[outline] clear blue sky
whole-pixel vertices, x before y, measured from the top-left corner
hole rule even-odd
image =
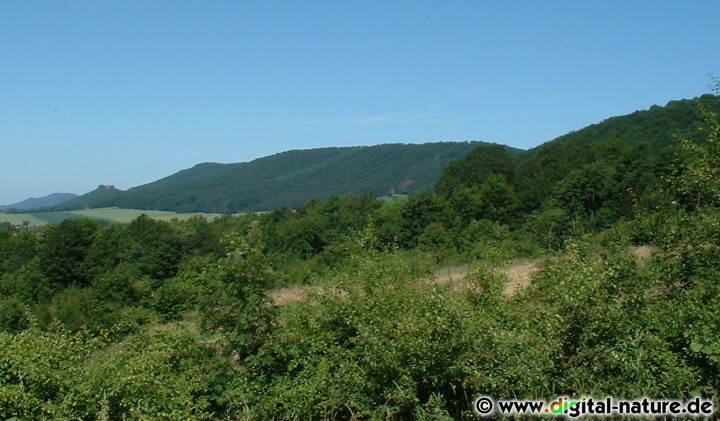
[[[241,162],[291,149],[404,142],[484,140],[526,149],[609,117],[708,93],[709,73],[720,74],[720,1],[605,1],[422,1],[235,1],[87,0],[69,1],[3,0],[0,11],[0,205],[55,192],[85,193],[104,183],[126,188],[150,182],[201,162]]]

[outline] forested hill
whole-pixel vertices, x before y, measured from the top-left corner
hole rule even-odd
[[[602,122],[568,134],[513,157],[497,146],[481,146],[462,159],[450,163],[444,170],[436,186],[436,192],[469,220],[489,219],[511,224],[529,216],[546,220],[581,221],[595,229],[604,228],[620,220],[632,217],[639,204],[649,208],[662,204],[669,187],[665,181],[677,175],[687,166],[688,151],[678,147],[681,139],[699,143],[708,136],[707,118],[709,114],[720,113],[720,97],[708,95],[689,100],[672,101],[663,107],[656,106],[624,116],[610,118]],[[689,188],[685,195],[691,196],[695,188]]]
[[[620,172],[614,178],[628,177],[640,179],[658,171],[660,166],[670,165],[672,147],[680,138],[697,141],[706,135],[699,118],[703,111],[720,112],[720,96],[708,94],[697,98],[671,101],[665,106],[654,105],[647,110],[637,111],[627,115],[609,118],[601,122],[567,134],[533,148],[518,156],[515,161],[516,188],[520,191],[526,205],[537,205],[546,200],[553,190],[563,189],[556,184],[566,179],[566,184],[573,182],[567,178],[575,170],[574,179],[596,177],[609,166]],[[610,184],[623,185],[619,180]]]
[[[56,206],[55,211],[115,206],[123,208],[166,210],[178,212],[207,212],[216,213],[271,210],[283,207],[299,207],[314,199],[370,193],[382,196],[394,193],[411,194],[436,186],[442,195],[450,197],[457,186],[471,187],[482,184],[488,174],[500,172],[515,190],[524,212],[534,211],[551,196],[580,189],[584,183],[595,180],[600,186],[585,186],[591,193],[591,201],[580,206],[593,215],[598,208],[613,204],[612,219],[627,212],[627,185],[641,198],[650,198],[655,185],[648,174],[659,174],[659,167],[675,158],[665,155],[677,138],[695,139],[703,133],[697,126],[702,109],[720,111],[720,96],[706,95],[694,99],[679,100],[626,115],[611,118],[557,138],[527,151],[481,142],[443,142],[421,144],[389,144],[367,147],[342,147],[287,151],[245,163],[203,163],[151,183],[123,191],[110,186],[101,186],[94,191]],[[624,186],[621,190],[603,193],[609,200],[598,203],[599,191]],[[441,172],[452,162],[445,172],[446,177],[441,180]]]
[[[679,138],[695,140],[700,136],[698,129],[698,116],[703,108],[720,112],[720,97],[708,94],[697,98],[671,101],[665,106],[654,105],[647,110],[637,111],[627,115],[608,118],[601,122],[564,135],[524,152],[518,160],[518,164],[534,164],[538,166],[555,165],[559,162],[565,165],[588,160],[589,148],[594,147],[603,142],[612,141],[620,142],[630,146],[645,145],[656,151],[672,144]]]
[[[578,147],[583,143],[588,144],[611,139],[618,140],[632,144],[643,143],[651,141],[657,149],[673,144],[677,137],[697,139],[700,135],[697,129],[699,111],[704,107],[710,110],[716,111],[720,110],[720,96],[708,94],[696,98],[670,101],[665,106],[653,105],[649,109],[636,111],[630,114],[608,118],[603,121],[569,133],[531,149],[523,154],[523,159],[527,160],[542,154],[547,154],[547,149],[556,152],[563,148]]]
[[[323,199],[333,196],[357,195],[370,192],[379,196],[393,194],[413,194],[425,188],[433,187],[444,167],[450,162],[463,157],[485,142],[439,142],[422,144],[388,144],[365,147],[340,147],[287,151],[245,163],[222,164],[218,163],[203,163],[151,183],[123,191],[110,186],[101,186],[96,190],[60,205],[57,210],[114,206],[125,208],[167,210],[179,212],[225,212],[260,211],[284,207],[299,207],[313,199]],[[510,154],[516,155],[520,150],[508,148]]]
[[[67,193],[54,193],[43,197],[37,198],[32,197],[16,203],[8,205],[0,205],[0,211],[4,211],[13,209],[16,210],[26,210],[44,207],[48,207],[56,205],[77,197],[77,194]]]

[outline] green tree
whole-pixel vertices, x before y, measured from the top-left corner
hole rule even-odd
[[[399,246],[402,236],[402,213],[404,202],[392,202],[387,203],[380,207],[373,217],[372,223],[376,230],[375,233],[379,242],[387,247],[394,247]]]
[[[89,285],[89,278],[83,268],[83,263],[100,228],[97,223],[87,219],[67,219],[59,224],[50,226],[43,232],[38,254],[41,270],[45,276],[58,290],[71,285],[84,286]]]
[[[402,247],[409,248],[413,248],[417,246],[419,237],[423,234],[429,225],[433,223],[439,223],[445,225],[449,225],[450,213],[449,214],[447,203],[443,197],[434,194],[428,189],[426,189],[404,202],[401,209],[401,225],[399,235],[399,242]]]
[[[132,253],[132,259],[140,269],[142,273],[159,280],[168,279],[175,275],[183,255],[186,251],[186,244],[184,236],[178,227],[168,222],[153,219],[146,215],[141,215],[130,223],[127,229],[130,237],[134,242]]]
[[[512,186],[507,182],[505,176],[494,174],[487,178],[485,182],[480,187],[478,192],[480,211],[480,219],[487,219],[501,223],[508,224],[513,221],[517,213],[519,206],[518,198]]]
[[[716,113],[708,109],[703,109],[702,114],[707,135],[703,142],[694,142],[688,139],[682,139],[680,144],[682,148],[691,153],[694,158],[682,175],[675,180],[676,194],[680,200],[697,210],[704,205],[716,206],[720,205],[720,121]]]
[[[9,297],[11,298],[0,299],[0,332],[18,332],[29,327],[30,323],[29,311],[23,302],[14,297]]]
[[[584,165],[582,169],[570,172],[558,185],[554,197],[563,209],[572,217],[590,221],[596,227],[604,227],[617,220],[620,215],[613,215],[608,205],[610,202],[624,200],[630,204],[630,197],[619,178],[619,174],[616,168],[603,162]]]
[[[446,228],[440,222],[433,222],[428,225],[418,239],[418,246],[421,250],[426,252],[436,260],[439,261],[446,255],[451,247],[451,241],[450,236]]]
[[[458,189],[464,187],[472,187],[481,185],[492,175],[503,175],[507,181],[512,182],[514,170],[512,160],[508,152],[507,147],[493,144],[480,146],[471,152],[467,157],[452,162],[445,167],[436,185],[436,191],[441,195],[445,197],[449,197]]]
[[[203,317],[203,325],[206,330],[214,332],[223,332],[226,340],[225,351],[233,355],[244,357],[255,352],[264,341],[271,330],[272,313],[272,305],[264,291],[271,282],[263,249],[263,235],[258,224],[252,224],[248,232],[244,235],[229,233],[222,239],[227,253],[213,269],[210,275],[214,293],[205,296],[201,306]]]
[[[18,269],[24,264],[31,260],[35,256],[37,249],[37,239],[34,234],[26,230],[20,230],[17,234],[8,228],[2,227],[0,230],[0,275],[7,272],[11,272]]]
[[[40,268],[40,264],[38,259],[34,259],[17,270],[0,276],[0,297],[4,296],[8,297],[12,296],[20,300],[24,303],[30,306],[37,303],[44,302],[50,299],[54,292],[49,280],[44,276]]]
[[[83,270],[92,280],[107,272],[111,271],[120,264],[135,264],[134,260],[133,251],[135,247],[135,243],[129,235],[127,226],[119,224],[115,224],[102,229],[98,234],[88,251],[83,264]]]

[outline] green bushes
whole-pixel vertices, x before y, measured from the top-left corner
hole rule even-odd
[[[15,297],[12,297],[0,300],[0,332],[10,332],[12,333],[21,331],[29,327],[30,323],[29,312],[27,308],[20,300]]]
[[[353,416],[364,418],[385,414],[395,417],[408,417],[448,397],[455,401],[461,384],[454,381],[457,362],[468,336],[458,311],[443,293],[443,288],[416,284],[417,272],[395,253],[355,257],[356,270],[350,273],[340,273],[327,285],[334,285],[312,297],[309,301],[287,310],[270,340],[246,361],[246,371],[255,375],[239,379],[235,389],[230,392],[232,408],[251,407],[259,418],[343,418]]]
[[[168,327],[137,335],[112,345],[99,337],[82,332],[72,335],[59,331],[43,332],[29,330],[13,335],[0,333],[0,346],[4,351],[0,357],[0,418],[37,419],[211,419],[203,381],[203,367],[210,354],[190,333],[178,327]]]
[[[472,222],[457,243],[475,260],[464,280],[443,282],[433,279],[432,248],[408,251],[380,245],[378,230],[371,224],[337,248],[339,257],[307,291],[305,300],[274,309],[265,294],[278,271],[271,269],[260,224],[248,224],[246,231],[229,230],[222,241],[224,257],[191,255],[183,259],[171,279],[153,278],[131,262],[108,260],[86,286],[70,285],[46,301],[23,286],[27,279],[46,279],[31,263],[0,278],[7,297],[0,300],[0,347],[9,350],[0,357],[0,417],[27,419],[74,418],[134,418],[201,419],[222,417],[260,419],[442,419],[473,418],[472,400],[479,395],[507,398],[550,398],[560,395],[685,398],[699,393],[717,399],[720,365],[718,252],[720,213],[710,209],[646,217],[639,231],[630,220],[598,236],[574,236],[555,257],[547,258],[529,286],[513,295],[505,294],[502,270],[513,255],[508,226],[485,220]],[[422,245],[442,250],[442,224],[420,237]],[[630,249],[641,237],[653,254],[640,262]]]

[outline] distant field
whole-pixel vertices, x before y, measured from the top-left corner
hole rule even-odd
[[[109,223],[128,223],[143,214],[155,219],[168,221],[173,219],[186,220],[196,216],[202,216],[209,220],[222,216],[218,214],[194,213],[181,214],[173,212],[150,210],[122,209],[118,208],[100,208],[98,209],[89,209],[73,211],[32,213],[8,214],[0,213],[0,223],[4,222],[8,222],[13,225],[22,225],[25,221],[32,225],[40,226],[52,223],[59,223],[66,219],[75,218],[87,218]]]

